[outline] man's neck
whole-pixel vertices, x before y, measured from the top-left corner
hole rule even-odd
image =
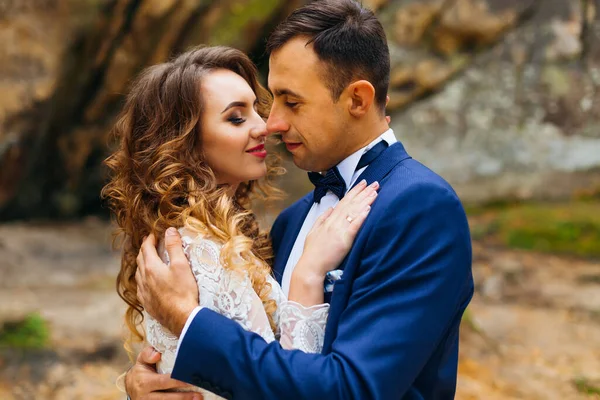
[[[363,129],[359,127],[360,131],[360,136],[357,135],[357,139],[356,144],[348,148],[344,155],[336,164],[336,165],[360,149],[365,147],[368,145],[388,130],[390,129],[388,122],[384,120],[379,123],[375,125],[369,125]]]

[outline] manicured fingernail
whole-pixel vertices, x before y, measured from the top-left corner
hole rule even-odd
[[[361,179],[360,185],[362,186],[366,186],[367,182],[364,178],[362,181]]]
[[[377,195],[377,193],[374,189],[369,195],[369,196],[374,197],[378,196]]]
[[[374,182],[373,182],[370,186],[374,188],[378,187],[379,185],[380,184],[376,181]]]
[[[173,236],[177,235],[177,230],[175,228],[171,227],[167,229],[166,234],[168,236]]]
[[[371,208],[372,207],[368,206],[365,208],[365,213],[366,213],[370,212]]]

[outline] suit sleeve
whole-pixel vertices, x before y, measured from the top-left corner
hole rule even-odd
[[[201,310],[194,319],[184,340],[173,373],[173,377],[214,391],[224,397],[239,399],[380,399],[399,398],[408,391],[417,376],[464,309],[472,290],[470,237],[463,209],[455,195],[445,188],[423,184],[415,185],[391,201],[374,206],[366,227],[369,236],[362,252],[363,257],[354,281],[341,283],[352,285],[351,297],[340,317],[331,351],[326,354],[307,354],[297,350],[285,350],[276,342],[268,344],[258,335],[245,331],[234,322],[206,309]]]

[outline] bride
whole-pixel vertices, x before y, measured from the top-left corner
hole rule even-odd
[[[200,306],[209,308],[235,321],[269,341],[278,340],[282,347],[311,352],[321,351],[329,305],[323,301],[323,283],[328,271],[335,270],[347,253],[375,198],[377,185],[358,184],[336,207],[323,215],[308,236],[301,260],[294,270],[288,299],[271,274],[273,254],[268,234],[261,231],[251,207],[251,199],[269,199],[278,193],[271,180],[282,171],[276,164],[277,158],[267,154],[265,118],[269,115],[270,95],[258,82],[256,68],[248,57],[240,51],[225,47],[201,47],[183,54],[172,61],[147,68],[134,84],[115,129],[121,145],[106,161],[112,177],[101,193],[108,201],[124,240],[121,265],[117,280],[117,291],[128,306],[125,319],[132,336],[128,341],[145,341],[163,355],[157,366],[159,372],[168,374],[172,371],[176,356],[178,338],[145,313],[136,290],[136,261],[143,239],[150,234],[161,239],[169,227],[178,227],[199,291]],[[207,400],[218,396],[199,388],[187,386],[178,390],[200,391]],[[170,261],[161,240],[158,246],[165,262]],[[358,216],[353,220],[347,220],[348,215]]]

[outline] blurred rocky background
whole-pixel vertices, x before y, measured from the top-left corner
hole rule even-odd
[[[600,397],[600,15],[600,0],[364,0],[379,16],[387,31],[393,64],[389,111],[395,133],[412,155],[446,178],[457,190],[468,211],[474,240],[474,271],[478,290],[464,322],[457,399],[580,399]],[[263,49],[267,33],[303,0],[0,0],[0,363],[0,399],[119,399],[113,381],[129,365],[121,345],[123,304],[113,290],[119,255],[110,249],[110,222],[98,196],[106,175],[101,163],[111,149],[110,130],[132,78],[144,67],[162,61],[196,44],[226,44],[248,51],[266,77],[267,63]],[[310,183],[288,162],[288,173],[281,183],[289,194],[287,204],[310,189]]]

